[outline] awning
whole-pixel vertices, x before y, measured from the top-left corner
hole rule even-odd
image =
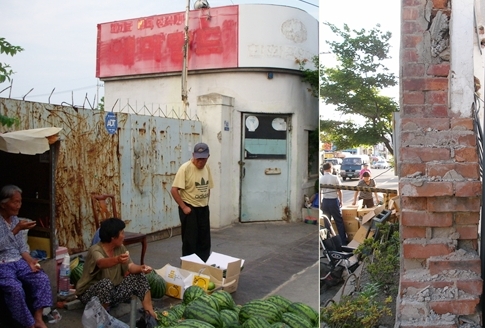
[[[41,154],[49,150],[51,148],[48,146],[58,140],[58,133],[63,129],[56,127],[48,127],[46,128],[41,128],[17,131],[4,133],[0,133],[0,150],[11,153],[18,153],[30,155]]]

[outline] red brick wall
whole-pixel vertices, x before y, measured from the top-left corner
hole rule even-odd
[[[481,183],[479,177],[478,156],[472,118],[460,116],[449,109],[448,99],[454,95],[449,93],[449,83],[450,63],[431,56],[428,31],[430,22],[439,10],[451,16],[451,0],[432,0],[433,6],[431,11],[427,11],[428,0],[402,0],[401,61],[401,110],[399,162],[401,206],[402,210],[401,217],[402,258],[401,275],[401,293],[408,287],[423,288],[422,282],[404,275],[410,270],[422,270],[436,274],[450,269],[480,272],[480,261],[467,259],[450,261],[446,260],[434,260],[436,256],[446,256],[463,247],[468,251],[477,249],[478,227],[481,196]],[[441,311],[449,310],[457,314],[473,313],[478,300],[474,299],[468,304],[444,301],[435,304],[422,305],[430,309]],[[481,280],[474,279],[475,293],[481,294]],[[459,280],[452,284],[465,291],[469,285]],[[397,309],[403,313],[411,309],[402,304]],[[400,327],[409,326],[403,323]]]

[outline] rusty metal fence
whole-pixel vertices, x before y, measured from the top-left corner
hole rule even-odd
[[[99,110],[0,98],[0,114],[19,119],[20,124],[13,128],[3,128],[3,133],[7,130],[19,130],[51,126],[61,127],[61,142],[55,175],[55,207],[57,237],[59,245],[67,247],[71,253],[84,251],[89,247],[94,230],[94,221],[90,201],[90,193],[112,193],[118,196],[118,203],[122,217],[127,224],[127,229],[144,233],[153,233],[178,226],[179,222],[176,203],[172,200],[169,190],[174,176],[179,166],[190,158],[193,145],[200,141],[202,130],[201,122],[194,120],[119,112],[115,113],[117,120],[117,131],[113,134],[109,134],[104,124],[107,112]]]

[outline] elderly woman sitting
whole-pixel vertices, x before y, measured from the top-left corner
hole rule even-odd
[[[76,293],[81,301],[85,304],[94,296],[97,296],[103,306],[107,307],[115,305],[130,299],[131,295],[135,295],[141,300],[145,311],[155,318],[157,318],[153,308],[149,284],[145,274],[152,272],[152,267],[145,265],[137,265],[133,263],[126,248],[123,244],[125,223],[120,218],[110,218],[103,221],[100,226],[99,233],[100,241],[89,248],[85,261],[82,275],[76,286]]]
[[[30,229],[35,226],[35,221],[20,220],[17,216],[22,203],[21,189],[13,185],[6,185],[0,191],[0,286],[5,302],[13,317],[18,323],[25,327],[47,328],[42,318],[43,308],[52,306],[52,298],[50,282],[48,277],[38,265],[38,261],[30,256],[29,249],[24,237],[23,230]]]

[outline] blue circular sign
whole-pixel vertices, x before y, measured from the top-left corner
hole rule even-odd
[[[117,131],[117,118],[114,112],[107,112],[105,119],[105,127],[108,133],[111,134],[115,134]]]

